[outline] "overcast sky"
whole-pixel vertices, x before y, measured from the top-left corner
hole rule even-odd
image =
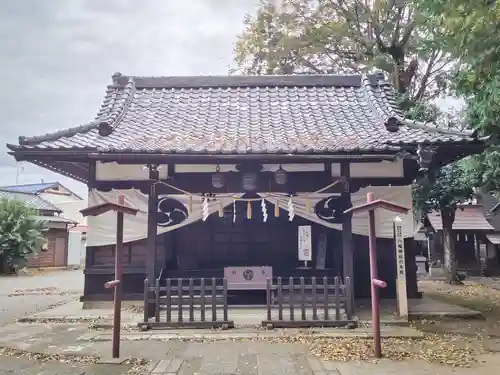
[[[5,143],[16,143],[19,135],[31,136],[79,125],[92,120],[96,113],[112,74],[117,71],[129,75],[187,75],[226,74],[232,59],[233,42],[242,29],[244,16],[257,8],[259,0],[16,0],[0,0],[0,81],[3,87],[0,91],[0,146],[5,151],[0,151],[0,185],[15,184],[17,171],[15,160],[6,153]],[[86,186],[75,181],[24,162],[19,171],[19,183],[49,182],[58,180],[85,196]]]

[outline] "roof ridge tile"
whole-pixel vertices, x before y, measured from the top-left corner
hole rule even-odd
[[[20,136],[18,139],[19,145],[32,145],[47,141],[56,140],[63,137],[71,137],[75,135],[89,132],[95,129],[98,129],[100,124],[107,121],[111,110],[112,110],[115,104],[116,97],[113,96],[115,90],[114,86],[110,85],[107,88],[105,97],[102,101],[96,116],[93,120],[85,124],[49,133],[41,134],[43,135],[29,137],[25,136]]]
[[[361,87],[362,74],[304,74],[282,75],[227,75],[183,76],[126,76],[116,73],[116,77],[120,77],[114,81],[114,85],[123,86],[124,80],[128,78],[133,80],[138,89],[146,88],[149,89],[176,88],[181,89],[224,88],[269,87],[337,87]],[[378,85],[384,83],[389,84],[383,75],[379,73],[366,75],[369,81],[372,85]]]
[[[362,79],[363,94],[367,97],[367,104],[371,107],[374,112],[374,113],[381,121],[381,125],[387,123],[387,118],[383,116],[385,115],[380,109],[378,104],[374,97],[373,91],[372,89],[373,87],[370,82],[367,76],[363,76]]]
[[[123,89],[123,90],[115,86],[121,82],[123,76],[116,72],[113,76],[113,98],[111,107],[107,118],[99,123],[98,128],[99,134],[102,136],[109,136],[120,123],[124,116],[135,94],[136,89],[134,79],[130,78],[127,79],[127,83]],[[121,97],[118,101],[117,96],[120,91],[124,91]]]

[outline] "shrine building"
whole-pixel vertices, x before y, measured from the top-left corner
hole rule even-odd
[[[485,145],[474,133],[448,130],[406,119],[396,104],[392,86],[380,75],[207,76],[181,77],[135,77],[115,73],[95,120],[52,133],[19,138],[19,144],[9,144],[10,153],[19,161],[26,161],[87,184],[89,191],[89,206],[116,200],[119,193],[125,195],[125,204],[139,210],[137,216],[125,216],[122,289],[124,300],[142,300],[144,279],[166,278],[227,277],[233,304],[263,303],[266,277],[351,276],[356,298],[370,297],[367,217],[343,213],[347,208],[366,202],[366,192],[373,192],[376,199],[383,199],[412,208],[411,183],[419,173],[481,151]],[[116,217],[111,211],[100,216],[89,217],[83,302],[112,300],[112,290],[104,288],[104,283],[113,279],[116,235]],[[393,232],[394,213],[376,212],[379,278],[388,282],[380,296],[395,297],[396,262]],[[418,297],[413,246],[413,237],[419,228],[411,210],[402,218],[408,298]],[[299,248],[299,239],[304,239],[309,245]]]

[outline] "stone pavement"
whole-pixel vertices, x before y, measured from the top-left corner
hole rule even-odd
[[[472,368],[455,368],[433,364],[424,361],[416,360],[395,361],[382,359],[376,362],[339,362],[325,361],[308,355],[308,349],[305,345],[295,344],[254,342],[180,343],[176,342],[168,345],[164,343],[158,345],[165,348],[170,347],[162,359],[153,361],[142,371],[141,375],[289,375],[383,375],[388,374],[429,375],[470,375],[496,373],[500,365],[500,356],[489,355],[479,358],[484,362]]]
[[[236,356],[233,352],[221,353],[215,353],[215,349],[199,353],[188,353],[184,358],[174,358],[156,361],[152,361],[142,374],[147,375],[191,375],[195,374],[204,375],[230,375],[234,374],[241,375],[279,375],[283,374],[290,375],[340,375],[335,366],[330,366],[315,358],[309,357],[302,353],[277,353],[276,351],[268,353],[238,353]]]
[[[454,369],[421,361],[394,361],[382,360],[378,364],[366,362],[336,362],[324,361],[310,355],[310,345],[302,342],[275,342],[270,338],[264,341],[250,335],[246,338],[234,339],[228,331],[212,332],[213,337],[204,342],[200,341],[202,336],[199,330],[183,330],[184,340],[179,339],[181,332],[146,332],[149,336],[146,340],[143,332],[123,332],[124,340],[121,344],[121,358],[146,358],[151,361],[148,367],[142,370],[141,375],[159,374],[178,375],[313,375],[411,374],[415,375],[428,374],[443,374],[474,375],[478,373],[493,373],[494,366],[500,366],[500,354],[484,357],[487,362],[471,369]],[[86,324],[17,324],[0,327],[0,346],[10,347],[29,352],[73,356],[97,356],[105,360],[110,357],[111,347],[108,330],[98,331],[89,330]],[[15,373],[31,375],[40,374],[93,374],[98,375],[121,374],[131,367],[127,365],[107,365],[61,364],[60,369],[55,369],[60,364],[56,361],[45,362],[41,369],[46,372],[33,372],[28,362],[17,364],[13,359],[0,356],[0,368],[10,369]],[[330,329],[323,332],[332,334],[341,331],[351,334],[358,330],[340,330]],[[190,331],[192,340],[187,339],[186,331]],[[287,330],[288,334],[293,338],[294,330]],[[395,329],[410,329],[407,327],[391,327]],[[215,335],[219,335],[219,339],[214,339]]]
[[[345,329],[291,329],[270,331],[251,328],[243,328],[224,331],[200,330],[191,329],[141,332],[137,331],[122,331],[121,338],[124,356],[130,356],[158,360],[163,359],[163,355],[172,343],[204,340],[210,342],[220,341],[224,342],[241,341],[253,342],[266,340],[271,341],[287,337],[292,338],[306,335],[319,338],[327,338],[350,337],[366,338],[371,336],[371,328]],[[28,324],[16,323],[0,327],[0,347],[6,347],[34,352],[60,353],[70,355],[89,355],[103,357],[109,356],[111,344],[111,330],[89,330],[87,324],[70,324],[40,323]],[[389,337],[421,338],[423,334],[415,329],[408,327],[382,327],[382,337]],[[165,347],[158,352],[157,347]]]
[[[198,340],[200,339],[218,341],[225,340],[260,340],[284,337],[292,337],[296,335],[307,335],[316,338],[367,338],[372,337],[372,332],[371,327],[361,327],[356,329],[330,328],[298,329],[289,328],[283,329],[268,330],[252,328],[238,328],[222,331],[215,331],[207,329],[182,329],[154,330],[143,332],[138,331],[122,332],[121,337],[122,341],[143,341],[158,340],[162,341],[173,340]],[[409,338],[418,339],[424,336],[422,332],[410,327],[381,326],[381,337],[386,338]],[[112,341],[112,334],[110,330],[94,330],[83,334],[77,338],[78,342],[92,341]]]
[[[111,365],[89,364],[82,364],[62,363],[58,361],[46,361],[32,360],[25,357],[16,357],[0,355],[0,375],[10,375],[14,374],[19,375],[79,375],[117,375],[126,374],[132,365]]]
[[[430,373],[447,375],[452,373],[452,368],[415,360],[398,362],[383,360],[378,363],[334,362],[324,361],[312,356],[310,344],[300,339],[299,331],[291,329],[286,330],[268,331],[248,326],[227,331],[195,330],[176,330],[143,332],[122,330],[121,358],[144,358],[151,361],[148,368],[143,369],[141,375],[159,374],[178,375],[279,375],[345,375],[406,373],[417,375]],[[45,311],[39,311],[24,319],[32,324],[21,323],[9,324],[0,327],[0,346],[35,353],[44,353],[51,355],[99,357],[105,361],[111,354],[110,329],[89,330],[88,323],[109,323],[111,319],[111,309],[81,310],[81,303],[73,302]],[[122,374],[130,369],[132,365],[114,364],[70,364],[57,361],[33,362],[24,357],[16,358],[0,356],[0,373],[39,374],[93,374],[97,375]],[[361,328],[354,330],[330,329],[315,329],[306,333],[318,337],[366,337],[370,335],[370,328]],[[489,373],[500,365],[500,354],[489,356],[484,363],[473,369],[455,369],[454,374],[469,375],[483,372]],[[421,337],[420,333],[409,327],[383,327],[382,335],[386,337]],[[244,323],[259,324],[262,318],[262,311],[236,308],[233,314]],[[140,313],[123,309],[123,325],[135,325],[140,319]],[[420,300],[419,309],[425,313],[433,311],[436,306],[432,300]],[[393,313],[394,307],[388,305],[386,315],[392,323],[396,320]],[[273,338],[283,334],[299,339],[292,342]],[[441,305],[437,307],[448,313],[457,311]],[[44,283],[51,286],[52,281],[48,278]],[[9,297],[18,301],[21,297]],[[60,319],[68,321],[61,324]]]

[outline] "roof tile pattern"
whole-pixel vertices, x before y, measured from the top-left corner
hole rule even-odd
[[[476,230],[481,231],[493,231],[494,227],[488,222],[485,216],[483,206],[481,205],[460,205],[457,209],[454,223],[453,224],[453,230],[464,230],[472,231]],[[434,230],[438,231],[443,229],[442,219],[440,213],[436,212],[432,212],[427,215],[429,221]]]
[[[378,76],[296,76],[226,77],[129,77],[115,75],[113,84],[108,87],[106,96],[95,120],[86,125],[38,137],[20,139],[21,147],[50,149],[89,148],[106,151],[181,153],[211,153],[242,154],[348,152],[397,150],[400,144],[429,142],[433,143],[470,141],[468,136],[403,127],[396,133],[389,132],[384,125],[389,118],[402,115],[394,102],[391,86]],[[98,131],[104,124],[109,130],[105,136]]]
[[[34,210],[44,210],[48,211],[61,212],[61,210],[47,201],[37,195],[33,193],[29,193],[4,190],[0,190],[0,199],[17,200],[23,203],[30,208]]]
[[[33,194],[39,193],[43,191],[58,185],[58,183],[56,182],[53,182],[49,183],[44,183],[28,184],[18,185],[6,186],[0,187],[0,190],[4,190],[7,191],[24,193]]]

